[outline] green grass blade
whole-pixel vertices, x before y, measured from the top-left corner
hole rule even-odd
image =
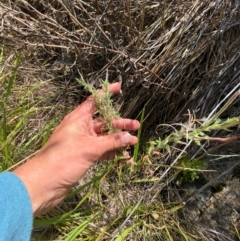
[[[14,71],[10,77],[9,80],[6,93],[5,94],[5,103],[9,102],[8,101],[8,99],[10,95],[12,87],[16,79],[16,71],[20,63],[20,54],[18,54],[15,61],[14,66]]]
[[[4,52],[2,47],[0,54],[0,75],[2,74],[3,68],[2,66],[4,57]],[[2,76],[0,76],[0,77],[1,77]]]
[[[94,217],[92,216],[85,221],[79,226],[77,227],[68,234],[68,236],[63,240],[66,241],[72,241],[76,240],[76,239],[85,229],[88,225],[93,219]]]
[[[158,178],[160,177],[150,177],[152,178],[148,178],[136,179],[131,182],[133,183],[143,183],[154,182],[160,179]]]
[[[119,235],[114,241],[123,241],[128,235],[138,224],[135,224],[122,231]]]
[[[27,118],[34,110],[34,108],[31,108],[30,110],[26,112],[23,116],[17,123],[12,131],[8,134],[7,135],[5,141],[1,143],[0,150],[2,149],[11,142],[16,135],[17,133],[22,127],[24,123],[24,122]]]
[[[144,107],[141,114],[140,123],[140,129],[139,127],[137,138],[138,136],[138,143],[135,145],[133,157],[134,162],[137,162],[139,152],[140,144],[141,137],[142,127],[144,119],[145,111],[145,105]]]
[[[49,124],[45,126],[44,131],[45,132],[42,143],[42,146],[46,143],[50,136],[52,128],[53,128],[56,122],[56,119],[52,119]]]
[[[5,143],[7,139],[7,131],[8,133],[7,127],[7,123],[6,110],[5,106],[3,102],[1,102],[0,105],[3,113],[1,114],[3,115],[2,117],[0,137],[0,145],[2,145],[2,143]],[[9,150],[8,146],[4,146],[3,148],[0,148],[0,150],[2,153],[2,161],[1,170],[5,170],[7,167],[7,165],[9,157]]]
[[[166,233],[165,234],[166,236],[166,240],[173,241],[172,237],[165,222],[166,221],[162,221],[164,222],[164,229]]]
[[[179,224],[177,224],[177,227],[173,227],[173,230],[175,230],[177,234],[178,232],[180,236],[181,234],[182,240],[189,241],[197,241],[191,237],[181,228]]]

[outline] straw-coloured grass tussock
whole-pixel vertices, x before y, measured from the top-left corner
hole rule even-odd
[[[182,121],[182,116],[187,113],[187,109],[196,110],[198,118],[206,116],[239,80],[239,67],[240,62],[239,51],[239,18],[240,12],[239,1],[176,1],[97,1],[28,1],[20,0],[0,5],[2,20],[1,42],[14,49],[28,51],[27,62],[32,68],[41,66],[42,70],[49,72],[53,75],[61,73],[72,77],[76,76],[78,70],[88,82],[98,84],[99,78],[104,79],[108,70],[110,81],[118,80],[123,82],[123,96],[121,101],[122,111],[126,116],[136,116],[143,107],[147,104],[148,122],[147,127],[163,122],[177,122]]]
[[[6,57],[18,52],[22,53],[18,71],[18,84],[27,84],[31,79],[35,82],[48,80],[49,87],[39,91],[39,96],[49,91],[63,93],[58,95],[57,104],[63,96],[69,96],[64,106],[72,102],[80,95],[84,93],[76,80],[80,75],[88,83],[98,88],[107,75],[109,82],[122,81],[123,94],[117,99],[121,115],[140,119],[140,113],[145,108],[144,122],[142,129],[143,138],[154,140],[145,148],[149,151],[136,166],[144,166],[143,171],[140,167],[133,176],[129,177],[120,163],[117,170],[125,177],[117,179],[131,182],[136,177],[142,180],[158,178],[156,187],[147,184],[128,187],[120,183],[123,190],[117,190],[117,195],[123,196],[124,211],[117,213],[120,208],[119,201],[114,192],[115,178],[113,183],[106,181],[107,185],[114,187],[104,190],[105,186],[101,187],[101,196],[108,195],[113,198],[102,202],[108,207],[118,207],[110,212],[123,216],[112,217],[112,224],[99,231],[99,240],[113,240],[115,233],[123,228],[125,223],[134,228],[134,223],[140,227],[131,237],[134,241],[134,234],[140,235],[140,240],[171,240],[180,236],[179,240],[201,240],[218,237],[219,232],[206,236],[206,230],[194,229],[186,219],[185,227],[193,230],[191,235],[182,229],[175,217],[175,211],[181,208],[181,205],[175,206],[169,202],[180,200],[179,187],[171,186],[181,169],[172,169],[173,162],[186,154],[188,145],[197,138],[201,145],[205,140],[207,148],[210,141],[202,132],[209,129],[213,135],[221,133],[229,123],[227,118],[240,116],[239,88],[240,84],[240,0],[166,0],[162,1],[142,0],[109,1],[99,0],[44,0],[38,1],[12,0],[0,2],[1,25],[0,38]],[[209,126],[201,126],[209,118],[213,117],[216,113],[227,122],[217,122],[217,118],[209,122]],[[134,195],[128,193],[132,190],[139,189],[136,199],[141,199],[140,206],[132,203]],[[192,148],[190,158],[206,156],[204,152],[195,152],[197,148]],[[221,139],[221,144],[217,146],[211,145],[209,150],[214,150],[228,143],[228,139]],[[158,195],[163,189],[166,194],[163,198],[165,203],[159,203]],[[213,126],[215,122],[224,127],[218,129]],[[156,141],[156,135],[168,141]],[[195,127],[199,126],[199,131],[191,132]],[[235,123],[239,123],[239,119],[234,119]],[[145,220],[139,226],[139,220]],[[50,104],[55,105],[53,98]],[[134,207],[137,211],[135,217]],[[182,150],[182,155],[177,156]]]

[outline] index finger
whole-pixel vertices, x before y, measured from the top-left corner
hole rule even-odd
[[[95,96],[91,95],[81,104],[76,108],[76,112],[77,112],[79,116],[83,116],[86,115],[86,114],[91,116],[96,112],[97,108],[96,102],[94,97]],[[118,93],[121,89],[121,84],[118,82],[111,84],[108,86],[108,90],[110,94],[114,94]],[[98,95],[100,99],[103,94],[104,94],[104,90],[102,89],[101,89],[97,92],[97,97]]]

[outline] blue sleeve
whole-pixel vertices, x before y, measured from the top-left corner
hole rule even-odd
[[[32,228],[33,218],[32,208],[29,195],[26,188],[20,178],[14,174],[10,172],[4,172],[0,174],[0,241],[26,241],[30,240],[31,232]]]

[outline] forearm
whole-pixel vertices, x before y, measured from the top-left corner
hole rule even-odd
[[[55,199],[55,189],[53,194],[50,183],[51,184],[54,173],[49,173],[48,168],[48,167],[44,165],[44,169],[43,171],[43,167],[41,167],[41,163],[38,162],[38,158],[33,158],[26,163],[19,167],[15,170],[13,171],[15,175],[16,175],[21,179],[25,186],[29,194],[31,202],[33,214],[36,216],[46,211],[51,208]],[[43,174],[44,171],[44,175]]]

